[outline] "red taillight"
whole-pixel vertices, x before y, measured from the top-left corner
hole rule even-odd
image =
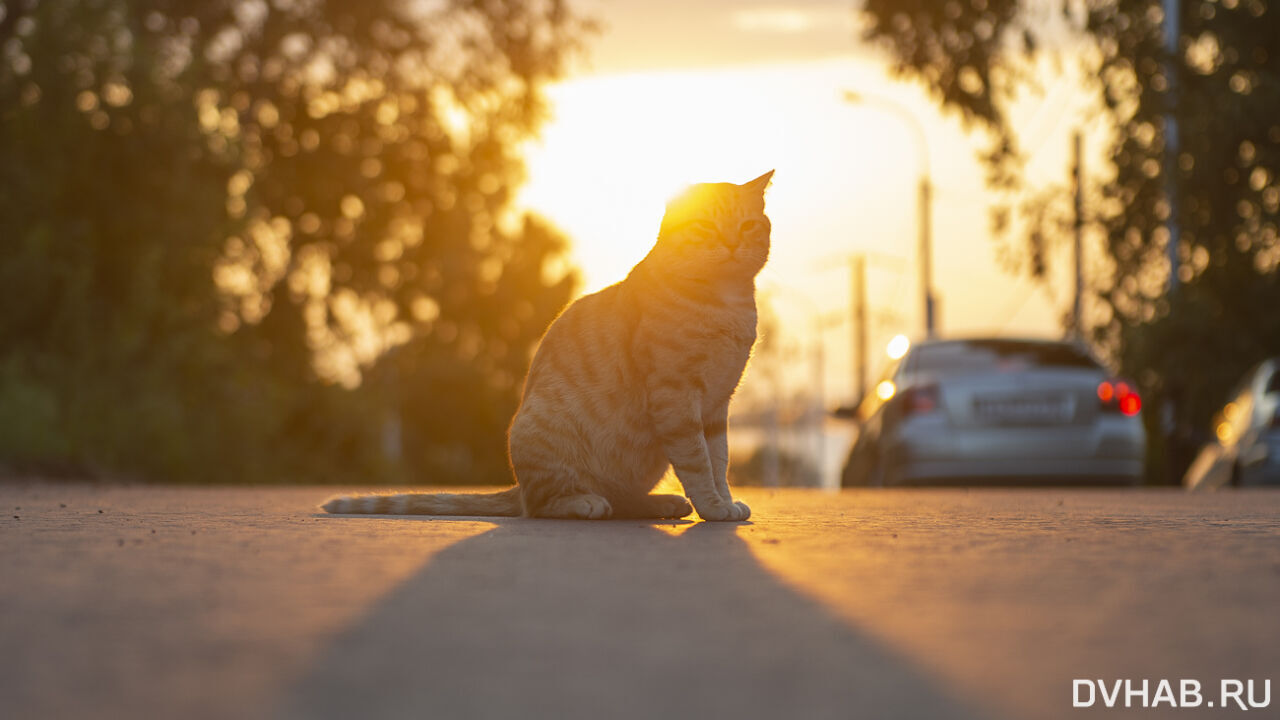
[[[1098,385],[1097,394],[1103,410],[1117,411],[1127,416],[1135,416],[1140,412],[1142,405],[1140,396],[1135,387],[1127,382],[1119,380],[1115,381],[1104,381]]]
[[[1105,404],[1110,403],[1114,398],[1115,393],[1114,386],[1109,382],[1105,381],[1100,383],[1097,389],[1097,393],[1100,401]]]
[[[1141,409],[1141,400],[1138,394],[1135,392],[1124,396],[1120,399],[1119,408],[1122,413],[1129,416],[1137,415]]]
[[[939,405],[939,392],[936,384],[909,388],[902,393],[903,415],[926,414],[937,410]]]

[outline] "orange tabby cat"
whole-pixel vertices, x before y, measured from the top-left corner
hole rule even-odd
[[[705,521],[740,521],[750,517],[749,507],[732,499],[726,478],[728,404],[745,367],[756,336],[755,278],[768,258],[771,225],[764,213],[764,193],[773,171],[742,185],[723,183],[694,185],[668,204],[656,245],[622,282],[573,302],[550,326],[537,349],[525,383],[522,400],[509,431],[509,455],[518,486],[493,494],[408,494],[334,498],[322,507],[332,513],[525,516],[551,518],[680,518],[696,510]],[[681,496],[650,493],[671,465],[693,507]]]

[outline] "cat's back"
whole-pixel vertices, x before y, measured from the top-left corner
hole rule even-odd
[[[634,367],[631,356],[631,342],[638,314],[621,282],[574,301],[551,324],[539,344],[531,364],[524,391],[527,402],[532,394],[578,394],[585,391],[619,390],[633,379]]]

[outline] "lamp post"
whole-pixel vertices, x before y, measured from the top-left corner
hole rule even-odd
[[[849,103],[874,105],[903,119],[914,134],[918,147],[918,198],[917,202],[919,246],[918,250],[926,336],[932,338],[936,330],[935,298],[932,286],[931,255],[931,190],[927,139],[923,127],[915,116],[904,107],[884,98],[866,95],[853,91],[845,91],[844,97]]]

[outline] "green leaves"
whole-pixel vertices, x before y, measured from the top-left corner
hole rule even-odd
[[[501,443],[533,343],[570,296],[574,275],[543,277],[565,252],[564,238],[536,221],[511,217],[511,194],[524,175],[516,148],[542,122],[542,85],[557,76],[585,26],[559,2],[267,3],[233,0],[4,2],[0,6],[0,240],[6,247],[0,258],[0,358],[23,371],[0,376],[0,459],[23,460],[39,442],[17,432],[22,406],[54,404],[38,435],[59,438],[49,452],[88,466],[170,480],[324,480],[433,478],[439,448],[484,459],[467,481],[506,479]],[[469,414],[435,424],[432,398],[417,388],[440,389],[438,377],[456,379],[441,390],[463,398]],[[402,450],[385,446],[383,427],[408,413],[409,398],[426,403],[419,424],[405,421]],[[393,393],[369,379],[394,374]]]

